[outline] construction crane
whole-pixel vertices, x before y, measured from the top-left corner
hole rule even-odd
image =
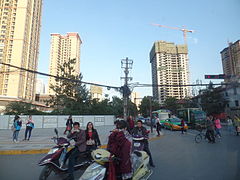
[[[192,33],[196,31],[194,30],[189,30],[184,28],[184,25],[183,28],[173,27],[163,25],[157,24],[152,23],[152,25],[156,26],[161,27],[172,29],[179,30],[183,32],[184,39],[184,43],[187,44],[187,34],[188,32]]]

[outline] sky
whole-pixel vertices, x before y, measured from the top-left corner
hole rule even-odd
[[[105,84],[111,86],[120,86],[124,83],[119,78],[125,74],[121,68],[121,60],[127,57],[133,60],[133,67],[130,74],[133,78],[132,83],[152,83],[151,66],[149,59],[149,53],[155,41],[162,40],[179,44],[184,44],[182,31],[152,26],[151,23],[155,23],[175,27],[181,27],[184,25],[188,29],[196,31],[193,33],[188,33],[188,41],[190,72],[190,82],[195,83],[197,79],[208,84],[209,80],[204,80],[204,74],[223,74],[220,51],[228,46],[228,42],[234,42],[240,39],[240,0],[203,0],[199,1],[189,0],[43,0],[42,23],[41,30],[40,49],[38,71],[49,73],[50,33],[56,33],[65,34],[68,32],[78,32],[82,41],[80,63],[80,70],[83,75],[83,81]],[[134,91],[139,92],[141,96],[152,95],[152,88],[135,88]],[[108,91],[104,89],[105,93],[112,95],[117,93],[113,90]],[[43,79],[47,83],[47,77],[38,77]]]

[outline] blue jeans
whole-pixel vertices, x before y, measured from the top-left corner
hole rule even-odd
[[[31,135],[32,127],[28,126],[27,125],[25,132],[25,136],[24,140],[26,140],[27,138],[27,134],[28,134],[28,141],[30,139]],[[29,134],[27,133],[29,132]]]
[[[14,140],[18,141],[19,130],[15,130],[13,133],[13,142]]]
[[[216,131],[216,135],[219,135],[221,137],[220,129],[218,128],[216,128],[215,131]]]

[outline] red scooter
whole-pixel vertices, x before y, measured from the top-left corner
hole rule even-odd
[[[38,164],[40,166],[44,166],[44,167],[41,172],[39,178],[39,180],[46,180],[51,173],[52,171],[56,174],[62,174],[67,173],[68,169],[67,160],[71,153],[71,149],[68,153],[68,147],[69,149],[71,139],[67,139],[63,137],[58,137],[58,132],[56,128],[54,130],[57,136],[52,138],[56,144],[57,145],[50,149],[46,156],[42,158]],[[92,152],[88,151],[80,154],[76,164],[74,167],[75,171],[76,170],[80,169],[85,170],[93,161],[91,157],[91,153]]]

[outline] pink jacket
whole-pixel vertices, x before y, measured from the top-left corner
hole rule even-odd
[[[221,123],[219,119],[218,119],[214,120],[214,121],[216,128],[220,129],[221,127]]]

